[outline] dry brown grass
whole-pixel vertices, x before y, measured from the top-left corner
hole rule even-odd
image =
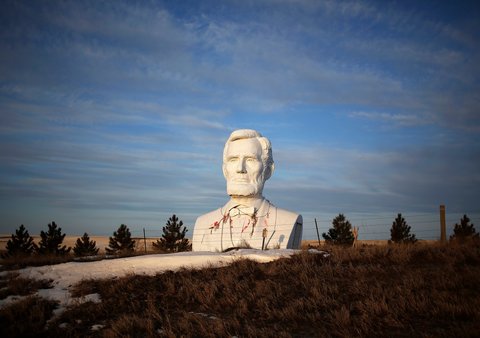
[[[53,287],[51,286],[52,280],[42,280],[32,279],[20,277],[18,273],[11,272],[6,275],[0,279],[0,300],[4,299],[9,296],[13,295],[20,296],[30,295],[34,293],[39,289],[47,289]]]
[[[73,260],[73,255],[69,254],[63,255],[45,255],[33,254],[28,256],[16,256],[3,258],[0,260],[1,264],[1,270],[15,270],[20,268],[24,268],[28,266],[36,266],[51,265],[63,263],[68,262]]]
[[[45,331],[46,324],[49,318],[51,318],[53,311],[57,304],[53,301],[40,298],[36,296],[30,296],[15,303],[0,309],[0,333],[1,337],[37,337],[48,336]]]
[[[213,268],[164,273],[155,277],[132,276],[113,281],[87,281],[78,286],[77,294],[101,293],[102,304],[84,304],[71,309],[56,322],[68,322],[66,329],[51,325],[51,334],[80,336],[90,334],[89,327],[94,324],[106,325],[101,334],[107,337],[134,336],[259,336],[273,337],[290,336],[467,336],[480,333],[480,249],[476,246],[389,246],[385,247],[365,247],[357,249],[330,248],[331,258],[326,259],[319,255],[305,253],[266,264],[243,260],[224,268]],[[89,319],[79,326],[73,321],[86,313]]]
[[[241,336],[246,337],[275,337],[418,336],[430,337],[477,336],[480,331],[480,250],[479,245],[429,245],[395,246],[366,246],[355,249],[331,247],[325,248],[332,254],[329,258],[305,252],[292,257],[265,264],[244,260],[238,261],[227,267],[168,272],[154,276],[130,276],[113,280],[95,280],[80,282],[75,291],[76,295],[100,293],[102,302],[81,304],[73,307],[51,322],[45,334],[51,336],[153,337],[157,336],[174,337],[182,336],[209,337]],[[103,325],[100,331],[92,331],[92,325]],[[24,323],[18,316],[19,324]]]

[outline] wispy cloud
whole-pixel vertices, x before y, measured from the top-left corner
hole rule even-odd
[[[366,119],[375,121],[379,121],[394,126],[403,126],[401,127],[410,126],[417,126],[430,123],[432,122],[426,119],[422,119],[422,117],[418,115],[397,114],[385,113],[371,112],[358,111],[354,112],[350,112],[348,116],[353,118]]]
[[[221,5],[205,0],[192,3],[118,1],[110,3],[65,1],[44,3],[8,2],[0,6],[0,74],[0,197],[6,217],[3,229],[17,223],[21,208],[32,210],[29,220],[52,213],[67,218],[69,213],[108,225],[124,217],[151,223],[174,212],[187,214],[186,223],[193,224],[196,215],[219,206],[226,198],[221,166],[222,145],[232,128],[256,128],[273,139],[277,171],[265,189],[274,203],[309,214],[324,207],[332,210],[353,208],[375,210],[395,207],[426,209],[441,199],[460,209],[462,205],[475,209],[470,201],[477,200],[479,163],[477,134],[480,127],[479,105],[478,24],[465,14],[465,20],[454,20],[445,12],[425,12],[421,4],[409,9],[401,3],[361,1],[229,1]]]

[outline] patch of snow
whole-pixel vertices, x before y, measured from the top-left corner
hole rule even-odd
[[[2,308],[12,303],[23,299],[28,297],[28,296],[10,295],[5,298],[0,300],[0,308]]]
[[[224,253],[206,252],[184,252],[169,254],[160,254],[130,257],[87,262],[70,262],[61,264],[26,268],[17,271],[24,278],[53,280],[53,288],[38,290],[37,294],[42,297],[58,301],[61,306],[55,310],[55,316],[64,311],[67,306],[89,301],[100,302],[100,297],[96,294],[89,295],[79,298],[71,297],[70,289],[82,280],[95,279],[113,279],[129,275],[153,275],[170,270],[177,270],[181,268],[201,268],[210,266],[221,267],[240,259],[250,259],[258,262],[265,263],[284,257],[288,257],[300,251],[291,249],[269,250],[241,249]],[[0,301],[0,309],[6,303],[12,302],[13,297]]]
[[[101,298],[99,294],[97,293],[93,294],[91,294],[80,297],[80,303],[91,302],[95,303],[99,303],[101,302]]]
[[[91,331],[97,331],[102,329],[105,325],[97,324],[93,325],[92,324]]]
[[[331,255],[328,252],[319,250],[317,249],[308,249],[308,253],[315,254],[319,254],[324,256],[322,257],[328,257]]]
[[[0,271],[0,278],[8,276],[11,271],[10,271],[4,270],[6,271]],[[2,267],[0,264],[0,268]]]

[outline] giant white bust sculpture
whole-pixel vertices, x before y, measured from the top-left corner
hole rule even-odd
[[[222,251],[233,248],[242,247],[248,247],[260,249],[291,248],[299,248],[301,243],[303,219],[301,215],[279,208],[263,197],[262,193],[265,181],[269,179],[274,171],[274,165],[270,141],[255,130],[243,129],[232,132],[225,145],[223,156],[223,172],[226,179],[227,189],[230,200],[222,207],[197,218],[193,232],[192,251]]]

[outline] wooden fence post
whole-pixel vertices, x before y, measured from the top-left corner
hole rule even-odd
[[[447,242],[446,241],[446,228],[445,209],[445,205],[440,205],[440,222],[441,232],[440,241],[443,243]]]
[[[147,248],[146,239],[145,228],[143,228],[144,241],[144,245],[145,253],[147,253]]]
[[[262,232],[262,251],[265,250],[265,240],[267,236],[268,231],[267,228],[264,228]]]
[[[316,217],[315,219],[315,223],[317,235],[319,246],[320,248],[321,242],[320,244],[320,239],[318,227]]]

